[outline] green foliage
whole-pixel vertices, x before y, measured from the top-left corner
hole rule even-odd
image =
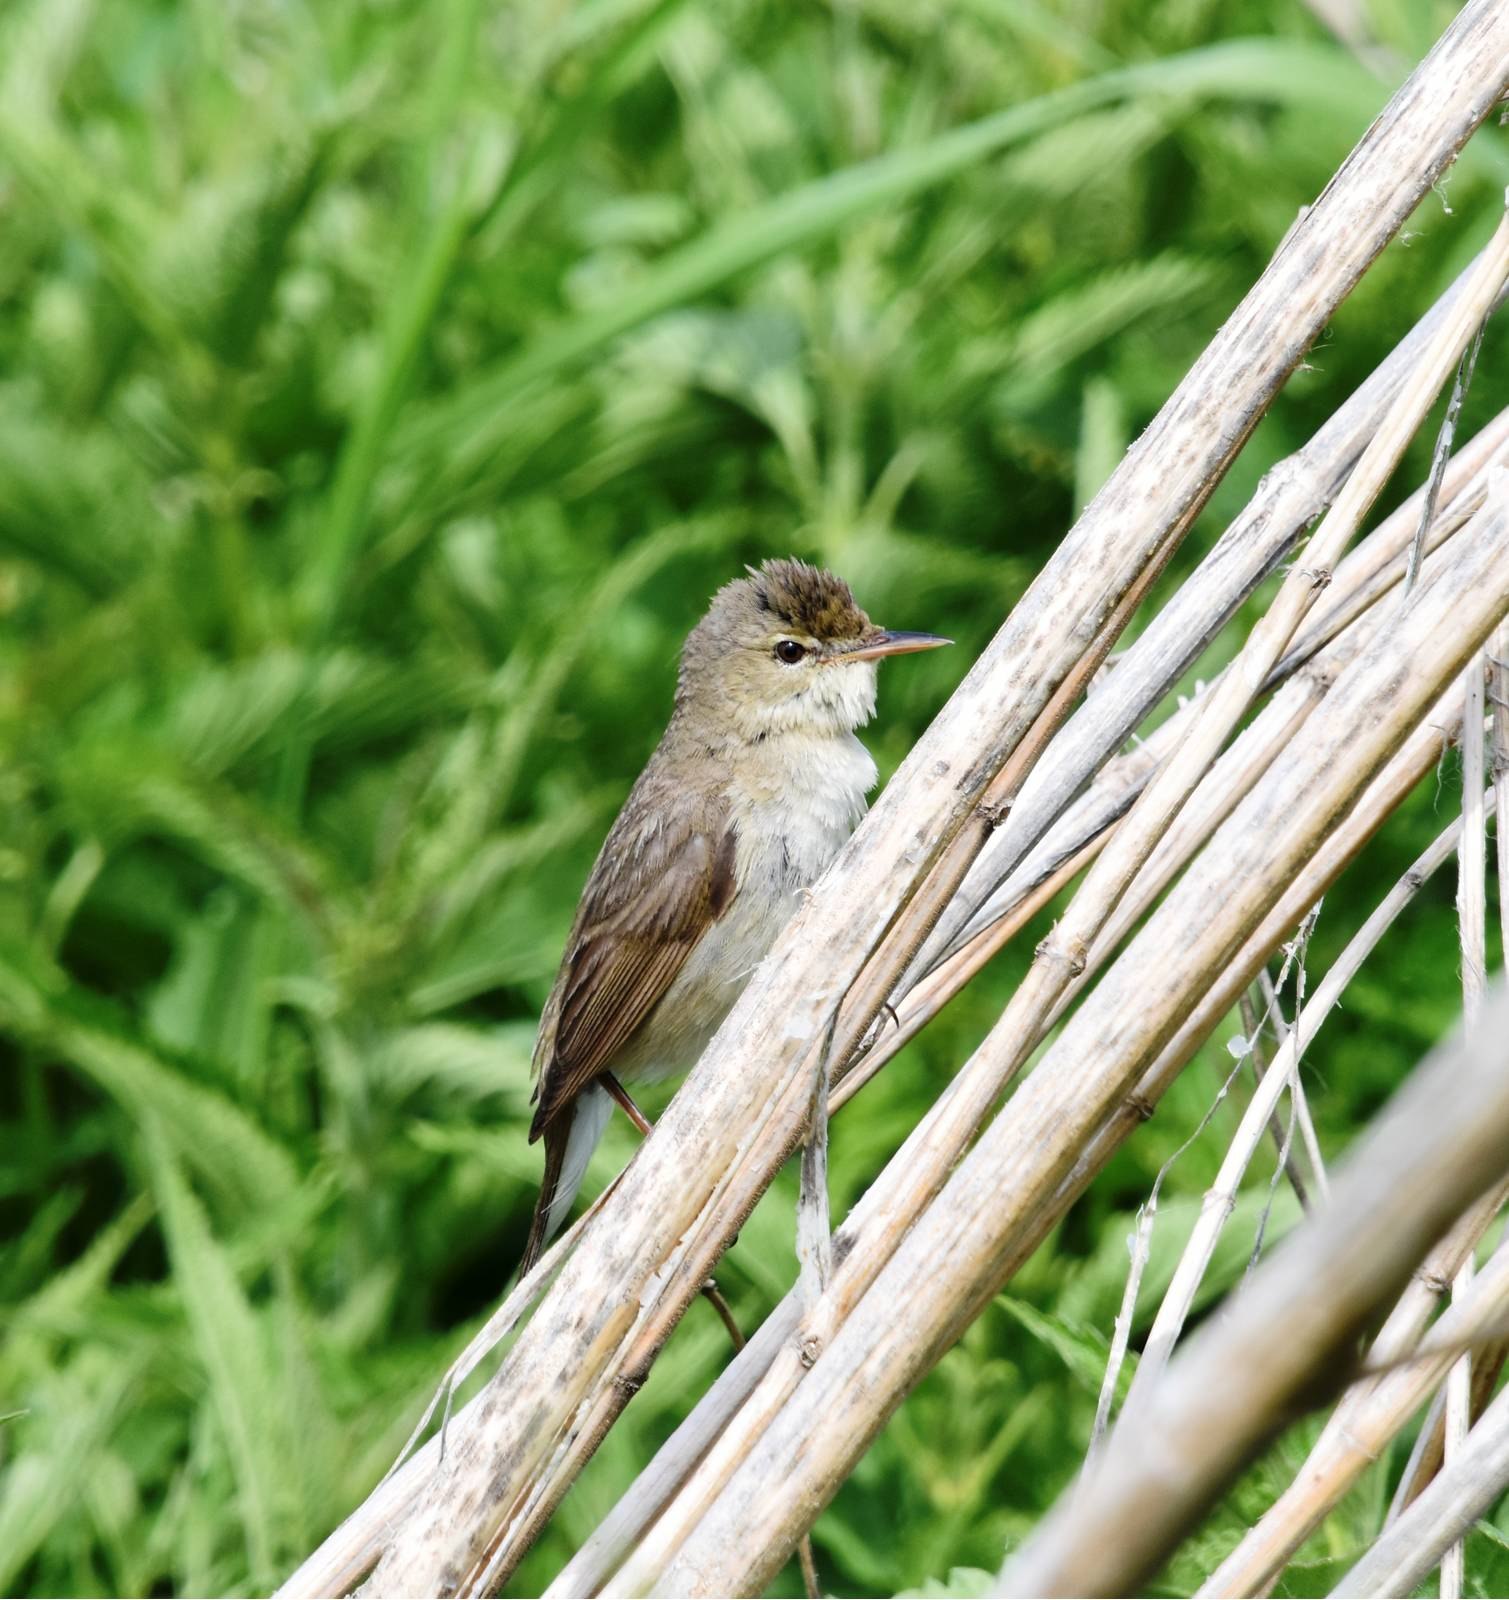
[[[15,0],[0,25],[0,1228],[0,1589],[40,1593],[246,1593],[271,1587],[380,1477],[447,1362],[502,1292],[522,1243],[538,1164],[525,1142],[533,1025],[594,848],[665,719],[678,643],[713,589],[751,559],[795,551],[835,565],[889,625],[946,628],[960,647],[888,671],[872,746],[888,772],[1369,120],[1386,91],[1294,2],[1064,5],[968,0],[943,13],[884,0],[820,8],[678,0],[226,7],[147,0]],[[974,1594],[1071,1476],[1085,1447],[1136,1209],[1230,1067],[1218,1038],[1056,1235],[906,1404],[817,1528],[819,1563],[834,1593]],[[1503,137],[1488,129],[1371,275],[1279,403],[1165,581],[1177,582],[1259,475],[1351,391],[1482,239],[1506,174]],[[1338,1150],[1457,1011],[1449,884],[1436,885],[1389,940],[1311,1057],[1324,1141]],[[511,1587],[536,1593],[727,1359],[719,1327],[697,1307]],[[1031,930],[835,1127],[834,1201],[850,1203],[998,1010],[1027,959]],[[1440,823],[1450,800],[1419,794],[1328,899],[1312,950],[1320,968]],[[749,1326],[793,1277],[790,1175],[751,1218],[721,1277]],[[1171,1170],[1138,1319],[1143,1328],[1235,1114],[1227,1107]],[[1297,1433],[1235,1490],[1168,1577],[1187,1592],[1297,1458]],[[1414,60],[1451,12],[1443,0],[1366,6],[1385,56]],[[1259,1172],[1229,1227],[1208,1294],[1239,1281],[1268,1182]],[[1326,1564],[1361,1545],[1379,1485],[1316,1536]],[[1505,348],[1490,334],[1467,424],[1502,390]],[[632,1149],[615,1128],[594,1171],[603,1182]]]

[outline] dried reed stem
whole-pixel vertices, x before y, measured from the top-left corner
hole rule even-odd
[[[1075,802],[1086,752],[1098,748],[1101,761],[1132,731],[1125,717],[1149,713],[1216,630],[1226,604],[1235,609],[1249,577],[1254,587],[1326,503],[1312,497],[1326,459],[1316,454],[1330,423],[1298,455],[1266,476],[1252,501],[1176,595],[1120,660],[1108,683],[1078,712],[1037,768],[1004,826],[994,835],[923,955],[936,968],[950,928],[960,929],[945,943],[949,957],[986,932],[995,917],[1008,913],[1028,876],[1029,864],[1055,858],[1046,848],[1052,840],[1060,858],[1085,842],[1069,821],[1083,811],[1083,801]],[[1298,639],[1270,674],[1263,688],[1275,687],[1399,584],[1424,500],[1423,486],[1345,557],[1325,593],[1326,606],[1308,618]],[[1508,411],[1500,413],[1451,459],[1442,487],[1446,510],[1430,524],[1425,549],[1434,550],[1480,507],[1487,468],[1509,448]],[[1473,266],[1343,408],[1370,438],[1403,383],[1382,381],[1401,354],[1414,360],[1437,333],[1478,263]],[[1194,710],[1187,704],[1145,743],[1163,753],[1178,723],[1180,734]],[[1273,485],[1288,483],[1293,463],[1303,457],[1310,464],[1297,480],[1311,486],[1312,498],[1301,503],[1292,489],[1282,495]],[[1018,848],[1047,808],[1049,795],[1060,808],[1041,840],[1026,851]],[[1095,780],[1097,788],[1122,760],[1123,756]],[[1344,460],[1330,463],[1340,484]],[[1259,568],[1258,557],[1271,555],[1266,568]],[[1137,789],[1152,772],[1150,761]],[[1172,625],[1183,614],[1182,631]]]
[[[1145,1065],[1150,1063],[1330,832],[1509,606],[1508,517],[1495,499],[1421,586],[1405,618],[1346,669],[1293,745],[1279,758],[1051,1045],[1043,1061],[959,1165],[934,1204],[926,1130],[996,1083],[1019,1046],[997,1036],[1016,1022],[1010,1010],[892,1166],[901,1170],[883,1208],[870,1191],[867,1220],[880,1229],[875,1247],[849,1253],[834,1272],[828,1323],[810,1332],[804,1352],[811,1370],[783,1355],[605,1592],[739,1593],[763,1584],[906,1390],[957,1333],[981,1295],[1000,1283],[999,1267]],[[785,1405],[787,1386],[800,1382],[799,1400]]]
[[[1385,1596],[1410,1594],[1428,1574],[1432,1565],[1453,1545],[1459,1547],[1464,1536],[1509,1485],[1509,1392],[1507,1388],[1486,1410],[1449,1465],[1342,1579],[1332,1593],[1349,1596]]]
[[[1201,1328],[1140,1410],[1134,1426],[1118,1427],[1102,1454],[1008,1564],[996,1592],[1007,1595],[1109,1595],[1137,1593],[1183,1533],[1250,1456],[1313,1394],[1318,1374],[1338,1376],[1360,1328],[1395,1292],[1451,1219],[1509,1169],[1509,1078],[1499,1050],[1459,1037],[1432,1053],[1342,1165],[1329,1207],[1294,1231],[1238,1294],[1226,1316]],[[1496,994],[1486,1015],[1498,1030],[1509,1028],[1509,990]]]
[[[1310,1173],[1322,1202],[1329,1198],[1329,1186],[1325,1163],[1320,1147],[1302,1078],[1296,1075],[1291,1086],[1291,1096],[1305,1148]],[[1276,1029],[1280,1045],[1290,1030],[1283,1020],[1281,1002],[1265,969],[1259,976],[1259,987],[1267,1003],[1268,1013],[1276,1018]],[[1304,973],[1302,967],[1297,988],[1296,1011],[1302,1009]]]
[[[1490,653],[1487,691],[1491,712],[1491,760],[1495,794],[1496,873],[1500,922],[1501,947],[1509,960],[1509,781],[1503,781],[1509,774],[1509,621],[1497,631]]]
[[[1104,818],[1114,822],[1178,732],[1187,709],[1109,767],[1012,878],[1025,886],[1009,915],[918,985],[901,1005],[898,1028],[888,1031],[835,1093],[835,1107],[846,1102],[962,983],[953,968],[968,961],[972,972],[1094,852]],[[736,1374],[726,1374],[683,1425],[549,1590],[553,1596],[594,1593],[630,1544],[648,1525],[747,1393],[737,1381],[754,1381],[754,1359]],[[1364,585],[1373,603],[1403,574],[1402,554],[1414,508],[1411,500],[1344,562],[1335,586],[1342,598],[1316,633],[1328,639],[1360,615],[1357,605],[1338,611],[1353,586]],[[1487,468],[1509,441],[1509,413],[1503,413],[1451,462],[1450,497],[1465,507],[1480,507]],[[1268,755],[1286,744],[1298,727],[1292,714],[1279,713]],[[798,1311],[789,1298],[774,1317],[783,1338],[791,1337]],[[1329,683],[1336,671],[1329,665],[1303,689],[1304,708]],[[1064,859],[1058,835],[1082,842],[1079,855]],[[1212,785],[1238,796],[1248,783],[1230,778],[1220,785],[1212,773]],[[1284,665],[1291,673],[1310,651],[1296,649]],[[1438,547],[1447,518],[1440,518],[1428,547]],[[840,1231],[840,1251],[851,1247],[853,1228]],[[1241,763],[1246,779],[1262,763]],[[1435,762],[1433,746],[1419,771]],[[1376,554],[1375,541],[1384,543],[1383,558]],[[759,1356],[760,1371],[768,1365],[768,1357]]]
[[[1347,1392],[1339,1402],[1292,1483],[1198,1591],[1201,1596],[1235,1596],[1258,1592],[1270,1584],[1309,1534],[1372,1459],[1372,1454],[1359,1455],[1357,1441],[1366,1437],[1372,1391],[1365,1384]],[[1438,1244],[1411,1279],[1369,1351],[1370,1367],[1391,1366],[1409,1357],[1460,1266],[1486,1232],[1509,1193],[1509,1185],[1500,1185],[1470,1207]],[[1394,1423],[1395,1431],[1408,1416]]]
[[[1183,733],[1194,707],[1189,703],[1125,755],[1110,762],[1040,842],[977,911],[945,956],[914,984],[897,1008],[896,1027],[883,1031],[845,1071],[833,1105],[846,1103],[1105,845],[1105,830],[1115,825]],[[1402,578],[1409,529],[1414,525],[1423,488],[1362,542],[1339,567],[1330,592],[1332,607],[1311,625],[1270,675],[1265,688],[1288,678],[1386,595]],[[1509,410],[1490,422],[1451,462],[1445,482],[1448,509],[1431,527],[1426,550],[1435,550],[1481,506],[1488,471],[1509,449]],[[1179,818],[1179,840],[1167,839],[1139,877],[1088,961],[1087,974],[1097,968],[1107,942],[1114,945],[1223,812],[1208,808],[1202,829],[1191,816]],[[1313,1168],[1324,1188],[1323,1164],[1301,1087],[1301,1128]],[[1201,785],[1203,794],[1219,795],[1219,785]],[[1053,765],[1056,743],[1044,765]]]
[[[1439,1470],[1444,1457],[1446,1392],[1444,1387],[1438,1390],[1416,1439],[1385,1519],[1385,1527],[1390,1526],[1417,1497]],[[1470,1416],[1474,1422],[1480,1417],[1495,1391],[1499,1374],[1509,1353],[1509,1333],[1495,1337],[1484,1337],[1474,1343]],[[1501,1234],[1500,1249],[1505,1240]]]
[[[1330,968],[1309,1003],[1301,1011],[1247,1107],[1217,1177],[1202,1202],[1201,1213],[1180,1258],[1154,1322],[1126,1404],[1128,1412],[1134,1400],[1144,1398],[1166,1364],[1216,1247],[1222,1225],[1233,1209],[1238,1186],[1283,1089],[1297,1074],[1304,1048],[1311,1043],[1346,988],[1396,917],[1458,844],[1464,832],[1459,818],[1433,842],[1375,909]]]
[[[1210,1579],[1204,1592],[1241,1593],[1268,1581],[1335,1501],[1333,1495],[1320,1493],[1322,1487],[1340,1493],[1360,1465],[1350,1446],[1363,1427],[1353,1410],[1366,1404],[1366,1395],[1348,1395],[1317,1443],[1294,1484]],[[1471,776],[1482,764],[1482,673],[1469,674],[1464,732],[1464,813],[1462,881],[1467,905],[1462,918],[1464,945],[1464,1003],[1475,1011],[1482,983],[1482,791]],[[1405,1297],[1375,1349],[1375,1358],[1394,1359],[1406,1349],[1424,1326],[1439,1284],[1452,1274],[1463,1288],[1470,1279],[1471,1252],[1498,1206],[1485,1203],[1446,1245]],[[1408,1503],[1440,1458],[1446,1418],[1433,1414],[1407,1469],[1394,1503],[1397,1509]],[[1469,1360],[1458,1367],[1458,1438],[1463,1435],[1473,1404]],[[1505,797],[1495,789],[1497,816],[1504,817]],[[1461,1582],[1458,1574],[1444,1574],[1444,1583]],[[1469,834],[1478,840],[1475,852],[1468,842]]]
[[[670,1485],[685,1472],[726,1420],[734,1405],[720,1411],[712,1406],[718,1397],[710,1396],[656,1460],[653,1472],[645,1475],[615,1511],[615,1539],[611,1542],[594,1538],[562,1574],[552,1593],[592,1592],[611,1569],[615,1550],[620,1552],[630,1537],[626,1530],[642,1531],[664,1502]],[[1481,441],[1485,447],[1469,464],[1481,477],[1482,467],[1503,444],[1502,432]],[[1286,744],[1296,725],[1286,715],[1274,731],[1276,747]],[[1462,483],[1462,492],[1480,502],[1482,485],[1471,477]],[[1434,746],[1426,750],[1417,771],[1422,771],[1435,761]],[[849,1225],[840,1234],[840,1247],[846,1250],[853,1240]],[[790,1302],[782,1306],[782,1325],[790,1327]],[[1322,686],[1328,684],[1334,672],[1334,664],[1316,681]],[[1129,760],[1140,760],[1145,752],[1135,750]],[[1245,740],[1260,731],[1256,727],[1244,736]],[[1235,783],[1235,792],[1240,793],[1243,783]]]
[[[1238,1595],[1256,1592],[1269,1583],[1368,1462],[1358,1456],[1355,1440],[1365,1435],[1370,1392],[1365,1385],[1344,1395],[1293,1482],[1201,1588],[1201,1595]],[[1481,1199],[1437,1245],[1396,1304],[1371,1348],[1370,1361],[1384,1366],[1402,1359],[1414,1348],[1435,1307],[1492,1222],[1509,1190],[1509,1184]]]
[[[1126,1139],[1153,1111],[1180,1071],[1296,927],[1311,912],[1331,883],[1423,778],[1434,769],[1455,735],[1456,723],[1447,720],[1444,700],[1420,725],[1298,872],[1234,958],[1220,973],[1127,1096],[1115,1108],[1091,1140],[1051,1202],[1040,1212],[1040,1224],[1022,1236],[1009,1259],[1012,1272],[1021,1264]]]
[[[1464,1024],[1469,1040],[1475,1035],[1481,1011],[1486,974],[1486,848],[1483,805],[1485,672],[1486,659],[1468,675],[1462,736],[1463,828],[1458,850],[1459,868],[1457,907],[1461,947]],[[1443,1459],[1448,1470],[1464,1450],[1471,1422],[1472,1356],[1468,1351],[1453,1366],[1447,1378]],[[1450,1544],[1443,1555],[1440,1577],[1441,1600],[1461,1600],[1465,1574],[1464,1544],[1458,1539]],[[1443,429],[1453,423],[1481,335],[1481,330],[1463,362]],[[1453,1304],[1470,1289],[1475,1264],[1470,1253],[1457,1270],[1452,1287]]]
[[[1269,271],[1095,501],[852,842],[840,865],[797,918],[604,1210],[584,1228],[580,1244],[493,1382],[453,1425],[452,1448],[407,1517],[383,1531],[387,1547],[371,1592],[477,1592],[505,1573],[617,1414],[688,1301],[801,1130],[819,1046],[845,992],[963,828],[1012,753],[1030,742],[1066,678],[1100,641],[1124,600],[1176,543],[1280,383],[1382,243],[1393,234],[1503,88],[1506,26],[1488,0],[1472,0],[1279,253]],[[927,926],[914,917],[908,939]]]
[[[1193,842],[1181,839],[1175,822],[1182,808],[1285,650],[1420,421],[1509,276],[1509,220],[1505,218],[1444,322],[1424,351],[1414,377],[1399,394],[1307,551],[1307,566],[1292,569],[1230,669],[1196,705],[1191,724],[1173,755],[1152,779],[1089,872],[1064,917],[1039,949],[1038,958],[993,1034],[1007,1074],[1023,1061],[1048,1020],[1061,1013],[1074,987],[1082,987],[1087,965],[1106,956],[1144,904],[1121,905],[1129,886],[1157,851],[1165,858],[1164,880],[1181,864]],[[1140,879],[1149,894],[1162,886],[1151,871]]]
[[[1038,1208],[1001,1265],[1004,1282],[1039,1245],[1129,1135],[1141,1125],[1191,1055],[1328,886],[1408,793],[1437,765],[1454,729],[1443,704],[1427,717],[1300,870],[1290,880],[1281,897],[1135,1087],[1102,1126],[1056,1191]],[[553,1600],[598,1593],[624,1556],[661,1512],[799,1327],[801,1308],[794,1292],[788,1295],[751,1342],[751,1350],[726,1370],[548,1590]],[[901,1164],[892,1162],[842,1226],[835,1247],[840,1258],[866,1246],[869,1217],[893,1186],[903,1181]],[[989,1296],[988,1290],[970,1310],[973,1315]]]
[[[1098,686],[1093,706],[1082,707],[1043,764],[1029,777],[1003,828],[993,836],[924,954],[923,967],[934,964],[940,951],[958,949],[961,930],[1018,864],[1105,758],[1133,731],[1334,496],[1386,410],[1414,370],[1420,351],[1435,335],[1477,263],[1467,269],[1377,370],[1302,449],[1268,471],[1251,501],[1208,556],[1120,660],[1108,684]],[[1432,527],[1437,477],[1413,499],[1414,521],[1377,546],[1376,560],[1387,561],[1400,551],[1421,552],[1420,535]],[[1409,528],[1419,529],[1412,548]],[[1449,442],[1455,427],[1441,435]]]
[[[600,1529],[561,1575],[565,1594],[590,1592],[644,1527],[747,1390],[773,1349],[795,1324],[795,1307],[789,1299],[753,1342],[756,1349],[720,1377],[695,1414],[669,1442]],[[433,1466],[437,1451],[433,1443],[346,1521],[285,1585],[284,1594],[343,1593],[369,1569],[390,1524]],[[1109,767],[1062,821],[1093,840],[1100,815],[1116,816],[1124,809],[1126,786],[1137,785],[1176,731],[1177,718]],[[1484,463],[1503,447],[1509,413],[1504,413],[1452,460],[1449,498],[1459,495],[1464,503],[1479,504]],[[458,1385],[516,1320],[517,1300],[512,1296],[452,1367],[436,1403]],[[1397,558],[1400,543],[1390,533],[1396,519],[1410,511],[1408,504],[1364,542],[1338,573],[1337,590],[1343,590],[1353,565],[1381,569],[1368,555],[1375,540],[1388,539]],[[1053,850],[1058,828],[1032,856],[1019,874],[1029,880],[1036,861]],[[1072,856],[1045,885],[1047,898],[1079,865]],[[530,1288],[549,1275],[566,1244],[564,1240],[530,1280]],[[909,1037],[916,1025],[907,1001],[901,1007],[901,1032]],[[837,1090],[835,1104],[842,1104],[864,1079],[850,1079]],[[417,1437],[434,1409],[434,1403],[416,1430]],[[1023,908],[1023,920],[1037,908],[1030,903]],[[1300,659],[1292,653],[1290,668]]]
[[[1225,812],[1218,811],[1181,835],[1179,812],[1216,752],[1250,703],[1252,689],[1267,681],[1315,594],[1311,573],[1303,569],[1292,572],[1231,670],[1196,707],[1192,724],[1168,765],[1160,769],[1093,867],[1061,926],[1044,942],[1051,961],[1035,967],[995,1031],[1013,1040],[1004,1052],[1013,1070],[1087,977]],[[1509,222],[1505,220],[1422,359],[1414,380],[1401,391],[1311,547],[1310,557],[1327,576],[1433,398],[1500,291],[1509,268]],[[1188,1281],[1176,1280],[1134,1386],[1135,1393],[1146,1369],[1155,1374],[1183,1319],[1227,1211],[1207,1213],[1205,1231],[1198,1231],[1182,1266]],[[1254,1101],[1265,1121],[1289,1072]],[[1230,1162],[1232,1191],[1252,1151],[1236,1149]],[[1140,893],[1127,895],[1127,886],[1135,879]],[[1272,759],[1267,751],[1259,759],[1259,771]],[[1153,868],[1154,851],[1162,858],[1161,872]]]
[[[443,1407],[447,1425],[465,1426],[474,1400],[453,1418],[448,1414],[453,1395],[491,1351],[513,1331],[576,1242],[586,1224],[611,1194],[611,1185],[551,1245],[453,1361],[394,1464],[362,1505],[340,1524],[276,1591],[274,1600],[300,1600],[304,1597],[348,1594],[372,1569],[395,1519],[411,1503],[419,1489],[443,1458],[448,1427],[415,1449],[438,1409]]]

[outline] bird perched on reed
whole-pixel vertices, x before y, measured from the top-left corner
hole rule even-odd
[[[773,560],[719,590],[683,648],[671,722],[611,828],[586,885],[542,1019],[534,1053],[537,1104],[529,1139],[545,1141],[544,1175],[521,1269],[527,1272],[565,1219],[622,1083],[653,1081],[693,1065],[795,908],[798,894],[823,873],[864,813],[877,768],[854,733],[875,711],[877,660],[950,642],[935,635],[886,631],[872,623],[842,579],[797,560]]]

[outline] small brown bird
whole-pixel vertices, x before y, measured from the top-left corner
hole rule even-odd
[[[541,1023],[534,1054],[537,1105],[529,1138],[545,1140],[545,1171],[521,1269],[526,1273],[564,1221],[614,1104],[602,1080],[651,1081],[686,1070],[694,1063],[796,907],[799,892],[819,878],[862,817],[877,768],[853,732],[874,714],[877,659],[950,643],[931,634],[890,632],[873,625],[842,579],[797,560],[774,560],[720,589],[683,648],[672,720],[609,833],[587,883]]]

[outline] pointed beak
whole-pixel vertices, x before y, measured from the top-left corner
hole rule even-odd
[[[893,631],[885,630],[863,642],[856,648],[845,651],[840,659],[848,662],[878,659],[889,656],[928,650],[952,644],[950,639],[925,633]]]

